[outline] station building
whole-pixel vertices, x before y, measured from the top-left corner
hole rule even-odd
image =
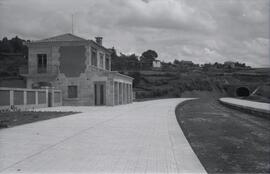
[[[111,71],[111,50],[106,48],[102,44],[102,38],[97,36],[95,41],[82,38],[69,33],[41,40],[33,41],[25,43],[29,47],[28,60],[28,66],[21,70],[21,75],[27,78],[27,88],[41,88],[45,86],[51,87],[62,91],[62,101],[63,105],[78,105],[82,106],[105,105],[110,106],[131,103],[133,99],[133,93],[132,86],[133,78],[119,73],[115,71]]]

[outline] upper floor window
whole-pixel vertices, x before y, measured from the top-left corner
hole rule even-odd
[[[102,53],[99,54],[100,59],[99,63],[99,67],[103,69],[104,67],[104,54]]]
[[[47,55],[45,54],[37,54],[37,72],[40,73],[46,73],[47,71]]]
[[[96,50],[92,48],[91,55],[91,65],[96,66],[97,66],[97,51]]]
[[[110,60],[109,55],[106,54],[105,57],[105,66],[106,70],[110,70]]]

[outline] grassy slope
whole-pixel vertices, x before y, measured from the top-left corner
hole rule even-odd
[[[162,72],[158,71],[138,72],[135,77],[136,84],[134,85],[137,91],[137,99],[144,98],[167,97],[179,97],[183,96],[188,97],[188,94],[195,98],[198,91],[210,92],[216,95],[225,96],[227,95],[226,88],[227,85],[248,84],[253,84],[257,85],[266,83],[270,82],[269,69],[257,70],[241,71],[225,75],[221,75],[217,73],[209,72],[206,73],[201,71],[193,72]],[[130,75],[134,77],[134,74],[127,74]]]
[[[19,111],[17,112],[0,112],[0,129],[3,128],[11,127],[24,124],[30,123],[38,121],[50,119],[54,118],[61,117],[73,114],[75,114],[75,112],[39,112],[25,111],[19,112]]]

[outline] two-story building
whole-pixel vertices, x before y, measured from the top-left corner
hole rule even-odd
[[[62,91],[62,97],[63,105],[105,105],[112,106],[114,105],[131,103],[133,99],[132,83],[133,78],[119,73],[115,71],[111,71],[111,50],[106,48],[102,44],[102,37],[96,37],[96,41],[86,39],[70,34],[61,35],[45,39],[26,43],[29,49],[28,62],[28,66],[22,74],[27,80],[27,88],[39,88],[45,86],[53,87]]]

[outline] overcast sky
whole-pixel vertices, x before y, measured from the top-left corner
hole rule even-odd
[[[252,66],[261,67],[270,66],[269,49],[269,12],[270,0],[75,0],[0,0],[0,37],[6,36],[11,37],[17,35],[21,38],[35,40],[71,32],[71,14],[74,13],[74,34],[88,39],[92,39],[96,36],[104,36],[104,46],[110,47],[114,46],[119,52],[140,54],[147,49],[152,49],[158,52],[160,60],[171,61],[175,59],[184,60],[191,60],[196,63],[235,61],[242,62]]]

